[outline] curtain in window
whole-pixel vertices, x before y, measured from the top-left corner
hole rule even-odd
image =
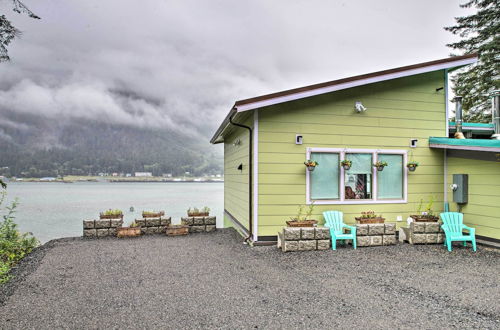
[[[359,153],[359,154],[350,153],[345,155],[345,159],[350,160],[352,161],[352,165],[350,169],[351,170],[346,171],[350,174],[372,174],[372,154],[363,154]]]
[[[319,164],[314,171],[310,173],[311,197],[312,200],[323,199],[339,199],[339,154],[333,153],[311,153],[311,160],[316,160]]]
[[[385,167],[383,171],[377,171],[377,191],[378,199],[403,199],[403,155],[385,154],[378,154],[378,160],[387,162],[388,166]]]

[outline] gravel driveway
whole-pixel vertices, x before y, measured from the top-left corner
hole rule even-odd
[[[211,234],[199,234],[182,237],[151,236],[134,239],[105,239],[97,240],[67,239],[52,241],[36,251],[16,269],[17,277],[0,290],[0,327],[8,329],[48,328],[168,328],[172,329],[193,328],[265,328],[269,329],[284,328],[448,328],[453,327],[491,329],[500,327],[500,252],[479,247],[476,253],[457,246],[450,254],[441,245],[425,246],[404,245],[353,249],[341,247],[336,251],[283,253],[274,247],[247,247],[233,230],[227,229]]]

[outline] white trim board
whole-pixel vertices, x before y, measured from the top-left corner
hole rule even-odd
[[[359,86],[405,77],[449,68],[471,64],[476,62],[477,58],[468,58],[461,60],[413,69],[400,72],[387,74],[374,77],[357,80],[349,82],[311,90],[291,94],[283,96],[278,96],[273,98],[234,107],[238,112],[242,112],[281,103],[318,95]]]
[[[259,202],[258,204],[259,192],[259,175],[258,177],[259,170],[258,166],[259,162],[258,153],[259,153],[258,142],[259,144],[258,117],[258,110],[256,110],[253,117],[254,121],[253,126],[253,184],[253,206],[253,230],[252,228],[253,236],[253,241],[258,241],[258,210]]]
[[[373,162],[377,162],[377,154],[394,154],[403,155],[403,165],[404,169],[403,186],[403,199],[397,199],[393,200],[387,199],[377,200],[377,181],[376,169],[372,166],[372,189],[373,199],[367,200],[345,200],[344,183],[345,173],[344,169],[340,166],[339,175],[340,200],[311,200],[310,191],[310,174],[311,172],[306,169],[306,204],[309,205],[313,203],[316,205],[345,204],[400,204],[407,203],[408,199],[408,168],[406,167],[407,161],[407,150],[397,149],[361,149],[339,148],[306,148],[306,160],[311,158],[311,153],[339,153],[340,161],[344,160],[346,153],[371,153]]]

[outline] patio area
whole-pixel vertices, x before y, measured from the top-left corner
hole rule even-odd
[[[457,244],[451,253],[442,245],[417,246],[406,244],[354,249],[341,246],[336,250],[283,253],[275,247],[252,247],[242,244],[242,238],[231,228],[208,234],[200,234],[181,237],[147,236],[134,239],[115,239],[88,240],[77,238],[50,242],[24,261],[17,270],[18,276],[0,290],[0,328],[210,328],[332,328],[336,327],[385,328],[500,328],[500,251],[479,247],[476,253]]]

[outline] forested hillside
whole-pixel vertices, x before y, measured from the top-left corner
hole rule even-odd
[[[65,175],[95,175],[101,172],[111,173],[115,172],[132,173],[136,171],[146,171],[158,175],[171,172],[174,176],[189,172],[194,175],[215,174],[222,173],[222,149],[209,144],[208,138],[201,138],[197,132],[174,132],[170,130],[143,128],[120,125],[114,125],[86,120],[56,122],[46,118],[27,115],[10,114],[0,120],[0,175],[34,177]]]

